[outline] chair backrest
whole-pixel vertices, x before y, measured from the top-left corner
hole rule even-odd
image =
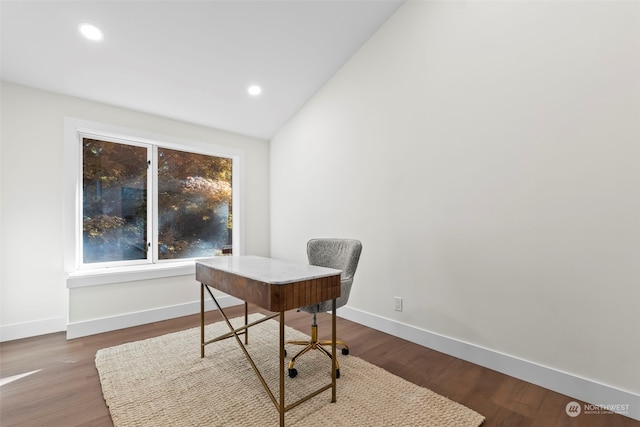
[[[309,264],[314,265],[342,270],[341,280],[352,280],[354,276],[359,260],[362,248],[361,242],[354,239],[344,239],[326,238],[324,239],[312,239],[307,244],[307,252]]]
[[[346,304],[349,298],[354,276],[359,260],[362,248],[361,242],[354,239],[324,239],[312,239],[307,244],[307,252],[309,264],[318,266],[338,269],[342,270],[341,279],[341,296],[336,299],[336,307],[340,307]],[[331,301],[325,301],[321,303],[309,306],[301,307],[301,310],[311,313],[323,312],[331,310],[332,305]]]

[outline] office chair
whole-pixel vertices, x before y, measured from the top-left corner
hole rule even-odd
[[[312,239],[307,244],[307,253],[309,264],[319,266],[338,269],[342,270],[341,277],[341,295],[336,300],[336,308],[343,306],[347,303],[361,252],[362,246],[360,241],[351,239]],[[310,341],[287,341],[286,344],[306,346],[292,358],[288,366],[288,374],[292,378],[298,374],[294,366],[298,358],[310,350],[317,350],[331,358],[331,352],[322,346],[331,345],[331,340],[318,341],[316,314],[332,310],[332,301],[328,300],[318,304],[302,307],[298,310],[312,313],[311,337]],[[336,340],[336,345],[342,346],[342,354],[346,355],[350,352],[348,346],[343,340]],[[340,376],[338,361],[336,359],[336,377]]]

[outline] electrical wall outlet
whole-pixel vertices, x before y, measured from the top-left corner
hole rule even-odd
[[[394,297],[395,309],[395,311],[402,312],[402,297]]]

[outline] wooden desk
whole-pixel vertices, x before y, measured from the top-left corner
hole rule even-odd
[[[331,383],[324,386],[295,402],[285,406],[284,369],[285,362],[284,335],[285,311],[333,299],[332,314],[332,361],[336,361],[336,300],[340,295],[340,270],[289,262],[254,256],[231,256],[214,258],[196,262],[196,280],[201,283],[201,357],[205,356],[205,346],[223,339],[234,337],[237,341],[280,415],[280,425],[284,427],[284,416],[285,412],[328,389],[332,389],[332,402],[336,402],[336,364],[332,362]],[[279,399],[276,399],[245,347],[248,342],[248,328],[275,317],[279,317]],[[205,342],[204,331],[204,307],[205,289],[218,308],[231,332]],[[239,328],[234,328],[213,294],[210,288],[214,288],[245,301],[245,325]],[[276,313],[248,324],[247,306],[249,302]],[[240,335],[245,335],[245,343],[240,339]]]

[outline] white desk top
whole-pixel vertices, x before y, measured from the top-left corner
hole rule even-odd
[[[340,274],[341,270],[310,265],[256,256],[223,256],[197,261],[197,263],[211,267],[218,270],[224,271],[263,282],[273,284],[285,284],[331,276],[336,274]]]

